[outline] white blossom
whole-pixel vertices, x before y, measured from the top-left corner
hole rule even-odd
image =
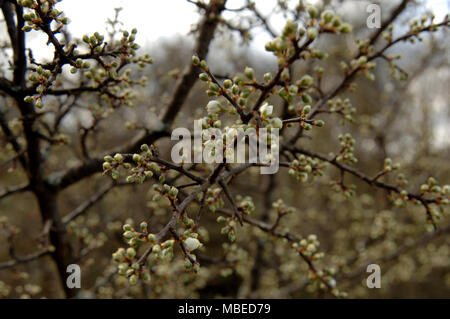
[[[259,110],[261,114],[265,117],[272,115],[273,110],[273,106],[268,104],[269,103],[266,103],[262,105]]]
[[[216,114],[220,112],[222,108],[221,104],[217,101],[213,100],[208,103],[206,107],[208,114]]]
[[[185,239],[183,243],[184,243],[185,248],[189,251],[193,251],[197,249],[202,246],[202,245],[198,239],[190,237],[189,237]]]

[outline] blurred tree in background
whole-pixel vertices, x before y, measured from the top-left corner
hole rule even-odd
[[[108,22],[106,35],[99,31],[75,40],[66,29],[71,12],[60,12],[57,0],[0,0],[5,38],[1,40],[0,105],[0,298],[80,297],[87,298],[178,298],[233,297],[262,298],[373,297],[448,297],[450,290],[450,225],[448,215],[450,169],[449,108],[448,16],[438,22],[421,1],[377,1],[382,9],[381,29],[366,28],[365,1],[323,1],[312,8],[303,1],[279,1],[269,17],[260,11],[258,1],[232,6],[224,0],[188,1],[198,8],[200,18],[188,37],[160,41],[145,49],[135,43],[136,30],[121,30],[120,11]],[[279,173],[261,176],[259,164],[173,164],[170,159],[172,128],[181,127],[193,128],[194,119],[203,119],[204,127],[281,128]],[[38,33],[44,34],[55,54],[45,60],[36,60],[27,39]],[[79,264],[82,271],[82,289],[68,289],[66,283],[68,264]],[[381,266],[382,289],[368,289],[366,267],[374,263]],[[262,48],[254,49],[253,37],[263,31],[273,38]]]

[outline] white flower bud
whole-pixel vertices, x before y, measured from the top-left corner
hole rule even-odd
[[[272,127],[280,129],[283,127],[283,123],[281,119],[277,117],[275,118],[273,118],[271,122]]]
[[[209,102],[206,107],[208,114],[216,114],[220,112],[222,108],[220,103],[217,101],[213,100]]]
[[[197,249],[202,246],[202,245],[198,239],[190,237],[187,237],[183,242],[186,249],[190,251],[193,251]]]
[[[265,104],[261,106],[259,110],[261,114],[265,117],[271,116],[273,111],[273,106],[268,104],[269,103],[265,103]]]

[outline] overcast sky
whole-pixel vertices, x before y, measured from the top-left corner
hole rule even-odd
[[[104,22],[108,17],[112,17],[114,13],[114,8],[122,7],[121,19],[127,27],[131,28],[135,27],[141,30],[138,40],[145,43],[145,41],[151,41],[163,36],[168,36],[176,33],[185,34],[189,31],[191,24],[196,21],[198,17],[195,6],[185,0],[93,0],[89,1],[85,0],[64,0],[60,5],[71,19],[71,30],[77,34],[91,33],[94,30],[100,30],[105,28]],[[427,0],[428,6],[433,8],[436,14],[438,19],[442,18],[448,11],[449,0]],[[266,14],[273,8],[274,0],[256,0],[257,7]],[[246,1],[238,0],[229,0],[227,6],[230,7],[240,7]],[[320,2],[320,0],[309,0],[310,3]],[[383,0],[388,4],[392,3],[392,0]],[[366,14],[363,10],[360,14]]]
[[[143,47],[155,42],[159,38],[169,38],[178,35],[186,35],[191,28],[192,24],[198,21],[199,16],[194,5],[185,0],[68,0],[64,0],[58,6],[70,19],[69,29],[75,37],[81,37],[85,34],[92,34],[96,31],[104,34],[106,30],[105,20],[114,16],[114,8],[123,7],[120,18],[123,23],[123,28],[129,30],[133,28],[138,28],[137,42]],[[33,32],[32,36],[28,38],[32,48],[41,48],[34,52],[36,58],[51,57],[53,53],[53,47],[42,48],[42,43],[46,41],[45,35]],[[427,4],[436,14],[438,21],[449,11],[449,0],[428,0]],[[257,7],[265,15],[269,14],[277,0],[256,0]],[[255,40],[252,46],[263,50],[264,43],[271,38],[260,29],[257,34],[253,34]],[[275,16],[271,21],[273,28],[281,30],[285,19],[280,16]],[[242,0],[228,0],[227,7],[236,8],[240,7],[246,2]],[[367,15],[363,6],[359,6],[362,15]],[[320,3],[322,0],[309,0],[308,3]],[[392,0],[384,0],[388,5],[392,5]],[[352,6],[352,14],[358,14]]]

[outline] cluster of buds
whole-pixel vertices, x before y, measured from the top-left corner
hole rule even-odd
[[[139,230],[135,230],[130,224],[123,225],[123,236],[129,246],[127,249],[123,248],[120,248],[112,254],[113,261],[118,263],[118,274],[128,278],[130,284],[135,285],[140,278],[145,282],[150,282],[150,270],[142,266],[149,260],[154,260],[165,259],[169,260],[173,258],[173,248],[175,243],[175,239],[169,239],[163,242],[158,242],[157,235],[148,232],[148,226],[146,222],[141,222],[139,226]],[[141,261],[137,256],[137,250],[142,243],[149,243],[151,246],[151,254],[147,257],[147,261]]]
[[[42,66],[38,66],[34,72],[28,75],[28,79],[32,84],[32,85],[36,87],[37,96],[26,96],[23,100],[27,103],[33,103],[38,109],[43,107],[42,97],[44,94],[46,89],[51,85],[52,77],[52,72],[43,68]]]
[[[93,216],[90,218],[86,218],[83,216],[79,216],[77,219],[73,220],[69,223],[67,228],[68,232],[73,236],[77,238],[77,241],[81,243],[86,251],[90,251],[95,249],[100,248],[106,243],[108,238],[106,234],[102,232],[93,231],[92,229],[100,223],[98,216]]]
[[[398,173],[400,174],[397,174],[396,178],[396,182],[398,187],[403,187],[409,184],[407,183],[409,182],[405,175],[402,173]]]
[[[140,46],[136,43],[135,43],[137,31],[137,29],[132,29],[131,34],[127,31],[123,31],[123,36],[121,40],[123,51],[128,52],[131,56],[135,56],[136,54],[136,50],[140,48]]]
[[[261,122],[264,127],[280,129],[283,127],[283,123],[281,119],[277,117],[271,117],[273,112],[273,105],[269,105],[268,103],[264,103],[259,109],[260,116]]]
[[[339,138],[341,149],[340,153],[336,156],[336,160],[337,162],[341,162],[349,164],[353,164],[357,163],[357,158],[353,155],[354,149],[355,141],[353,137],[348,133],[344,134],[346,135],[340,134],[338,138]]]
[[[310,268],[309,277],[311,284],[319,289],[324,291],[329,290],[334,296],[339,297],[346,297],[346,294],[338,290],[336,286],[337,284],[335,278],[334,280],[335,273],[334,269],[325,269],[318,270],[314,267]],[[317,261],[324,258],[324,253],[318,251],[320,244],[318,240],[316,235],[312,234],[305,238],[301,238],[299,241],[292,244],[292,247],[312,264]]]
[[[352,27],[350,24],[342,22],[341,18],[337,15],[331,10],[324,10],[321,14],[319,24],[321,28],[324,32],[341,33],[349,33],[352,31]],[[311,16],[317,18],[317,9],[309,8],[308,12],[309,12]]]
[[[295,208],[293,207],[287,206],[282,199],[279,199],[271,205],[275,210],[276,208],[277,213],[280,217],[285,215],[292,214],[295,212]]]
[[[401,163],[393,163],[392,160],[393,159],[387,158],[384,161],[383,168],[383,172],[388,173],[399,169],[401,165],[399,164]]]
[[[435,178],[431,177],[429,177],[426,184],[421,184],[420,189],[421,194],[426,194],[428,193],[440,195],[443,199],[447,199],[447,201],[443,204],[448,204],[448,198],[450,195],[450,185],[439,186],[439,185]]]
[[[119,169],[121,166],[130,171],[131,174],[127,176],[126,181],[129,183],[137,183],[139,184],[144,182],[146,178],[151,177],[156,173],[160,173],[160,169],[159,165],[152,161],[153,152],[147,144],[143,144],[141,147],[141,154],[136,153],[130,156],[125,156],[119,153],[114,155],[114,157],[108,155],[104,157],[103,170],[103,174],[110,174],[114,180],[119,178]]]
[[[314,84],[314,79],[309,75],[304,75],[301,79],[297,80],[296,83],[289,86],[283,87],[278,90],[277,94],[282,98],[291,104],[292,104],[294,97],[296,96],[300,97],[301,101],[306,104],[310,104],[313,100],[310,94],[315,91]],[[287,70],[289,69],[284,69]]]
[[[319,245],[320,247],[320,243],[318,240],[316,235],[312,234],[310,234],[307,238],[303,238],[299,240],[299,241],[292,244],[292,247],[300,252],[305,256],[306,256],[312,261],[318,260],[323,258],[324,254],[318,251]]]
[[[356,108],[352,106],[352,105],[349,99],[347,98],[343,100],[340,98],[336,98],[336,99],[327,101],[327,104],[329,108],[330,112],[339,114],[342,118],[344,124],[345,121],[354,122],[354,120],[353,116],[354,116],[356,112]]]
[[[319,176],[323,176],[323,171],[326,167],[325,163],[318,159],[307,156],[301,154],[291,163],[289,171],[288,170],[289,175],[296,177],[297,181],[305,182],[309,180],[313,181],[315,177]]]
[[[245,196],[237,195],[236,198],[238,209],[241,212],[245,215],[250,215],[254,212],[256,208],[252,198],[249,196]]]
[[[398,60],[402,58],[402,55],[397,55],[395,56],[387,56],[385,57],[386,59],[389,63],[390,70],[390,74],[394,80],[395,79],[402,81],[406,81],[408,78],[409,74],[402,69],[397,66],[393,61]]]
[[[236,240],[237,224],[235,218],[231,217],[227,218],[223,216],[219,216],[217,219],[218,224],[219,223],[223,223],[226,225],[225,226],[221,228],[221,234],[226,235],[227,235],[230,242],[234,242]]]
[[[90,36],[86,34],[82,36],[82,41],[87,45],[88,45],[91,50],[91,52],[100,53],[102,50],[102,46],[104,42],[104,36],[100,34],[96,31],[94,34]]]
[[[406,207],[407,203],[410,201],[412,201],[417,204],[420,204],[420,201],[415,200],[410,198],[407,191],[406,190],[402,190],[399,192],[389,192],[388,197],[391,202],[395,207],[400,208]]]
[[[414,37],[409,38],[409,41],[414,44],[416,39],[421,42],[424,40],[419,36],[420,32],[426,29],[431,29],[429,30],[435,33],[438,29],[434,22],[435,16],[434,14],[430,14],[428,15],[424,15],[419,19],[414,19],[410,24],[410,33],[414,35]],[[448,14],[445,19],[448,21]]]
[[[302,119],[302,121],[300,121],[300,126],[304,128],[306,130],[311,130],[313,126],[319,127],[323,127],[325,124],[326,123],[322,120],[307,120],[308,115],[311,111],[311,106],[308,104],[304,106],[303,107],[300,112],[300,116]]]
[[[153,184],[153,190],[157,193],[153,196],[152,200],[154,201],[158,201],[160,200],[162,196],[166,196],[170,199],[172,200],[176,200],[179,190],[174,186],[170,186],[166,184],[162,185],[162,186],[158,184]]]
[[[70,69],[70,73],[72,74],[76,74],[78,70],[89,69],[90,67],[90,63],[86,61],[84,61],[80,58],[78,58],[75,62],[74,66]]]
[[[342,192],[345,198],[347,198],[354,197],[356,194],[356,185],[352,184],[348,185],[345,184],[341,181],[330,181],[329,184],[332,189],[337,193]]]
[[[286,62],[289,57],[294,54],[295,50],[294,44],[302,38],[306,33],[306,29],[298,27],[298,23],[288,20],[284,26],[282,34],[276,37],[272,40],[266,43],[265,48],[267,51],[272,52],[278,57],[278,66],[282,67],[286,66]]]
[[[393,40],[393,34],[394,28],[392,24],[390,24],[386,29],[386,30],[382,32],[382,37],[389,42],[392,42]]]
[[[21,29],[25,32],[28,32],[32,30],[36,30],[40,29],[43,23],[49,25],[54,21],[56,25],[56,30],[58,30],[69,23],[69,19],[64,16],[63,12],[59,11],[54,7],[56,3],[61,0],[49,0],[41,2],[42,1],[28,0],[18,0],[17,4],[25,8],[33,10],[27,13],[24,13],[23,17],[27,24]]]
[[[370,80],[374,82],[375,78],[374,74],[370,72],[371,70],[375,69],[376,65],[377,64],[373,61],[369,61],[368,57],[365,55],[363,55],[358,58],[350,61],[350,69],[348,66],[345,62],[342,62],[341,65],[344,71],[348,74],[349,70],[355,71],[353,70],[358,70],[358,72],[361,72],[366,75],[366,77]]]
[[[214,212],[223,207],[224,207],[224,202],[220,195],[222,191],[222,189],[221,188],[217,188],[211,189],[210,187],[207,191],[205,196],[207,196],[205,200],[205,203],[208,207],[210,211]]]

